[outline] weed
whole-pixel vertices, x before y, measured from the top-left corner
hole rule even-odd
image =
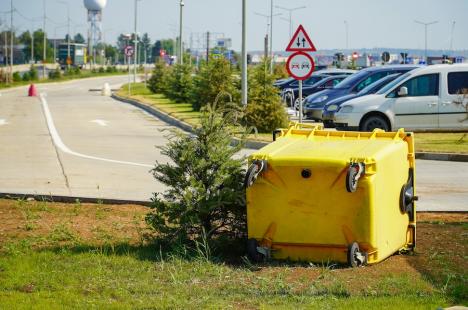
[[[50,240],[57,242],[70,242],[74,243],[78,242],[80,238],[65,224],[64,223],[60,223],[53,228],[52,232],[48,236]]]
[[[77,216],[80,214],[82,207],[82,205],[79,199],[76,199],[76,200],[73,206],[73,213],[76,217]]]

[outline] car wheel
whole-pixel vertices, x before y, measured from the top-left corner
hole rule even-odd
[[[383,117],[375,115],[372,116],[368,116],[362,123],[360,127],[360,131],[371,132],[375,129],[377,128],[382,129],[386,131],[391,131],[387,122]]]

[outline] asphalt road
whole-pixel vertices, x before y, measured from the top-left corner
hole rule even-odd
[[[127,81],[127,77],[105,77],[52,84],[43,84],[38,86],[38,92],[47,94],[43,99],[26,97],[27,89],[23,87],[0,92],[0,192],[62,195],[135,200],[149,200],[154,192],[162,191],[164,187],[153,178],[150,171],[155,161],[166,162],[157,146],[163,146],[167,141],[162,130],[170,128],[167,124],[130,105],[119,102],[88,90],[101,87],[107,81],[113,88]],[[429,161],[417,160],[417,191],[420,198],[418,210],[461,211],[468,211],[468,163]],[[248,154],[254,150],[244,150],[242,154]]]

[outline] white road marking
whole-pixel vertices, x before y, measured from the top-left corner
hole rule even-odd
[[[92,122],[104,127],[107,126],[108,126],[108,121],[99,119],[94,120],[90,121],[91,122]]]
[[[0,126],[10,124],[4,119],[0,119]]]
[[[79,157],[107,162],[121,164],[152,168],[155,166],[146,164],[115,160],[92,156],[79,153],[72,150],[67,147],[63,142],[56,128],[50,111],[47,102],[43,93],[40,94],[40,99],[46,120],[49,130],[51,136],[53,141],[57,148],[58,148],[65,153]]]

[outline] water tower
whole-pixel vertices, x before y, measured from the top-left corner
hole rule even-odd
[[[84,0],[84,4],[88,12],[88,18],[89,28],[88,32],[89,50],[89,55],[93,55],[93,61],[95,64],[96,57],[96,53],[95,48],[102,39],[102,24],[101,26],[102,18],[102,11],[105,7],[107,3],[107,0]]]

